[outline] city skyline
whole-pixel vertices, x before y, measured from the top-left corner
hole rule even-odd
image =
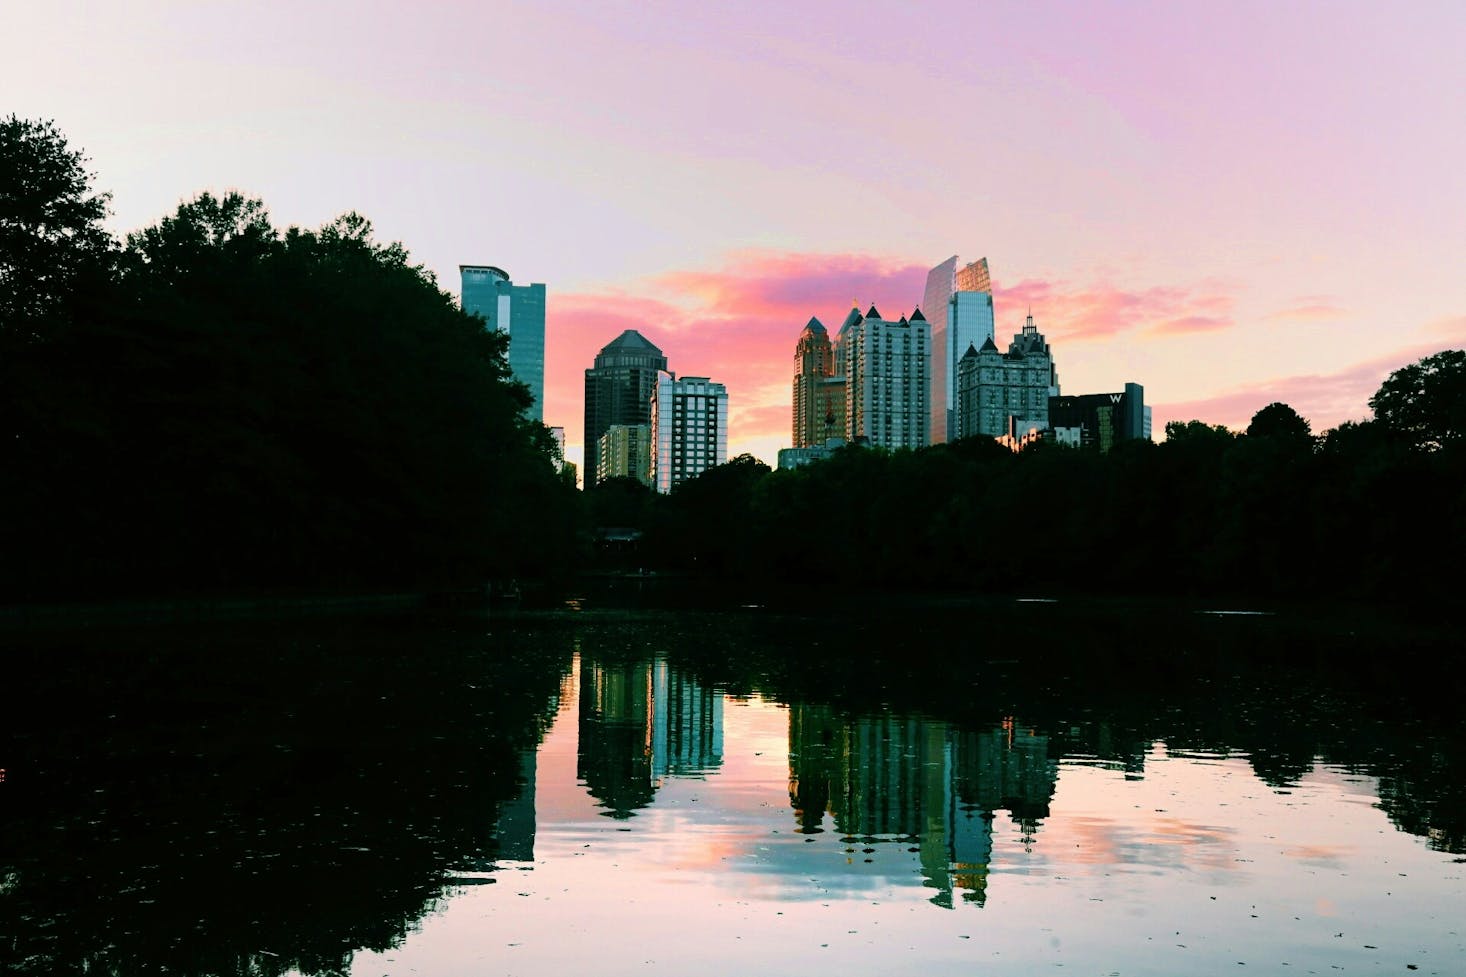
[[[676,361],[719,377],[732,393],[729,456],[749,450],[768,462],[788,437],[788,345],[811,316],[834,322],[851,301],[905,311],[921,300],[924,273],[953,250],[992,258],[997,334],[1016,332],[1030,307],[1063,356],[1066,388],[1106,391],[1141,377],[1157,423],[1194,417],[1239,428],[1266,402],[1284,400],[1322,429],[1368,415],[1366,400],[1391,369],[1466,340],[1466,286],[1455,269],[1466,248],[1466,188],[1454,174],[1466,133],[1440,121],[1466,115],[1466,68],[1457,54],[1466,14],[1458,4],[1421,4],[1405,19],[1378,5],[1348,4],[1325,11],[1251,3],[1174,8],[1005,6],[916,10],[698,9],[670,17],[656,7],[609,4],[567,16],[553,5],[490,10],[458,5],[398,12],[261,4],[244,17],[222,8],[144,2],[121,10],[57,4],[17,9],[9,25],[24,42],[0,68],[10,111],[52,120],[90,157],[98,188],[113,193],[111,227],[120,233],[152,223],[193,192],[234,188],[263,199],[277,222],[313,226],[351,209],[371,217],[382,240],[399,240],[453,292],[457,264],[485,256],[548,288],[545,422],[567,426],[568,458],[582,462],[581,373],[590,354],[628,327],[638,329]],[[891,38],[924,36],[937,21],[953,36],[983,37],[982,57],[925,58]],[[985,125],[944,129],[938,151],[926,106],[982,104]],[[556,72],[539,70],[542,51],[560,51]],[[478,37],[495,36],[497,57],[484,59]],[[834,147],[871,143],[880,151],[835,153]]]

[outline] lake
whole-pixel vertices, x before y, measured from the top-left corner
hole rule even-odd
[[[561,610],[64,628],[0,634],[7,674],[0,744],[0,972],[18,974],[689,974],[809,973],[1154,974],[1404,972],[1459,974],[1466,955],[1466,768],[1455,633],[1328,611],[1232,615],[1242,609],[1092,602],[865,603],[834,611],[598,609],[576,601]]]

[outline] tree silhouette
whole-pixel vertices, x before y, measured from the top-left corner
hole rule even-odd
[[[1255,413],[1245,433],[1250,438],[1269,438],[1301,447],[1312,447],[1313,439],[1310,423],[1288,405],[1280,402],[1273,402]]]
[[[1393,372],[1368,403],[1379,422],[1417,448],[1432,450],[1459,443],[1466,438],[1466,350],[1444,350]]]
[[[92,192],[84,155],[72,149],[52,122],[23,120],[13,114],[0,120],[0,348],[47,339],[68,319],[68,305],[81,283],[105,264],[113,241],[102,225],[110,195]]]

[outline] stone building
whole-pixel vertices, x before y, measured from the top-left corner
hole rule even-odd
[[[1002,353],[990,338],[979,348],[969,346],[958,365],[956,418],[955,425],[959,437],[985,436],[990,437],[1020,436],[1027,431],[1048,429],[1049,398],[1059,396],[1059,386],[1052,352],[1043,335],[1037,331],[1030,313],[1021,333],[1015,335],[1007,353]]]

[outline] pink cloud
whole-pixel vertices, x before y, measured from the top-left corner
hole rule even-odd
[[[1012,286],[995,286],[995,303],[1004,308],[1035,308],[1042,311],[1036,317],[1041,330],[1054,342],[1108,339],[1126,332],[1139,331],[1162,336],[1226,329],[1235,324],[1230,315],[1234,299],[1214,283],[1194,287],[1156,286],[1144,289],[1126,289],[1103,283],[1083,286],[1038,280],[1023,280]]]
[[[1368,402],[1390,372],[1440,350],[1436,344],[1406,348],[1329,374],[1296,375],[1243,386],[1213,397],[1154,405],[1154,427],[1158,440],[1167,422],[1199,419],[1211,424],[1222,424],[1235,429],[1245,428],[1255,413],[1267,404],[1280,401],[1289,405],[1310,422],[1315,433],[1321,433],[1345,421],[1370,417]]]
[[[891,315],[910,314],[923,290],[927,268],[914,263],[890,261],[866,255],[846,254],[826,255],[747,252],[735,256],[729,267],[715,271],[676,271],[656,278],[653,285],[702,302],[703,311],[712,315],[772,315],[801,318],[800,326],[815,310],[848,308],[852,300],[865,309],[878,297],[906,303],[887,311]]]
[[[789,435],[790,378],[794,345],[800,330],[813,314],[834,331],[855,298],[862,309],[873,303],[889,316],[908,314],[925,287],[926,265],[871,255],[756,252],[735,253],[722,267],[671,271],[648,281],[641,295],[618,290],[551,296],[548,316],[546,420],[566,427],[569,444],[582,444],[583,374],[600,348],[626,329],[636,329],[667,353],[670,368],[682,375],[705,375],[728,385],[730,393],[730,453],[755,440],[786,442]],[[1128,289],[1104,282],[1080,285],[1061,280],[1024,279],[995,287],[995,301],[1006,319],[1032,307],[1041,329],[1056,343],[1098,340],[1130,332],[1163,339],[1224,330],[1234,325],[1232,293],[1218,281]],[[1238,388],[1215,397],[1157,406],[1157,430],[1168,420],[1197,418],[1242,427],[1256,410],[1275,400],[1287,401],[1312,421],[1316,431],[1367,414],[1366,401],[1389,371],[1435,349],[1408,350],[1333,374],[1288,377]],[[1318,315],[1335,308],[1324,296],[1304,296],[1276,317]],[[1442,329],[1466,325],[1466,318],[1443,320]]]
[[[583,444],[583,375],[599,349],[626,329],[636,329],[666,353],[670,369],[682,375],[704,375],[726,384],[730,393],[730,454],[739,452],[741,442],[774,437],[787,441],[790,427],[790,385],[794,344],[810,316],[818,316],[833,332],[855,298],[863,310],[873,303],[888,316],[910,315],[923,291],[927,269],[923,265],[867,255],[742,252],[719,269],[673,271],[651,280],[646,288],[664,299],[648,299],[614,292],[552,296],[547,310],[546,423],[565,426],[569,444]]]
[[[1466,315],[1451,316],[1433,321],[1427,325],[1428,331],[1435,335],[1446,337],[1450,342],[1459,344],[1466,341]]]
[[[1214,316],[1190,315],[1169,320],[1151,328],[1149,332],[1158,335],[1167,335],[1208,332],[1229,328],[1234,324],[1232,319]]]
[[[1336,319],[1345,315],[1347,311],[1326,296],[1305,296],[1299,298],[1293,305],[1264,317],[1269,320],[1294,321],[1306,322]]]

